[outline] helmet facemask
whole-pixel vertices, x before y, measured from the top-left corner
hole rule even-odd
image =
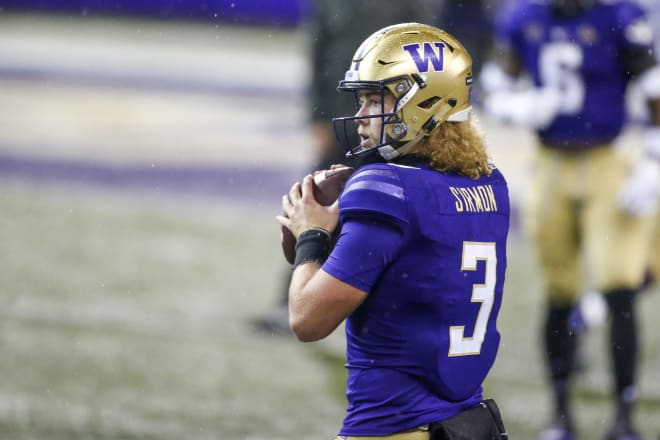
[[[341,81],[338,90],[353,92],[357,113],[362,106],[361,97],[372,93],[380,95],[381,112],[376,114],[362,115],[357,114],[352,116],[334,118],[333,122],[336,134],[341,144],[347,151],[346,157],[351,158],[361,157],[368,154],[373,150],[378,150],[385,159],[389,160],[394,147],[407,135],[407,128],[400,116],[409,96],[412,86],[407,78],[402,77],[384,81]],[[356,130],[356,126],[361,120],[380,119],[380,133],[376,144],[365,148],[360,144],[353,146],[352,135]],[[386,95],[392,95],[394,99],[394,105],[391,111],[386,111]]]

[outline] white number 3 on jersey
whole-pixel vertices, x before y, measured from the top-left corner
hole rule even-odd
[[[488,321],[493,307],[495,293],[497,260],[495,243],[489,242],[463,242],[462,270],[477,271],[477,263],[480,259],[485,262],[485,278],[483,284],[474,284],[472,289],[471,302],[481,303],[477,316],[472,336],[465,336],[465,325],[450,326],[450,344],[448,356],[453,357],[458,356],[479,355],[486,335]]]

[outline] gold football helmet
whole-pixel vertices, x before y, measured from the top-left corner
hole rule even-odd
[[[472,60],[463,46],[450,34],[432,26],[416,23],[403,23],[384,28],[374,33],[361,44],[355,53],[344,80],[339,82],[338,90],[354,92],[358,101],[360,92],[369,91],[392,94],[397,101],[391,113],[385,113],[384,104],[380,116],[355,116],[334,118],[335,130],[340,141],[349,151],[346,157],[367,155],[377,151],[381,157],[387,161],[407,152],[421,139],[429,134],[436,126],[447,121],[462,121],[467,119],[470,109],[470,91],[472,80]],[[380,144],[366,149],[348,145],[351,131],[355,130],[351,123],[366,117],[380,117],[382,121]]]

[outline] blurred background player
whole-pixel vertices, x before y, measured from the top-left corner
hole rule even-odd
[[[311,60],[311,75],[308,92],[308,102],[310,109],[310,130],[312,137],[314,157],[316,161],[312,166],[312,171],[326,169],[332,164],[347,163],[344,149],[338,145],[332,124],[332,117],[356,111],[354,101],[336,92],[337,78],[342,78],[356,46],[373,32],[390,24],[402,22],[420,22],[433,23],[436,19],[434,12],[437,7],[428,0],[411,0],[403,2],[396,0],[317,0],[312,7],[312,14],[306,26],[306,32],[309,43],[309,56]],[[287,309],[288,287],[292,269],[288,266],[283,269],[282,280],[279,284],[278,301],[271,311],[254,319],[252,323],[256,329],[268,334],[290,334]]]
[[[348,409],[337,440],[376,438],[404,440],[455,439],[490,440],[505,438],[503,425],[492,401],[484,401],[482,385],[495,360],[500,338],[496,325],[503,294],[509,214],[508,186],[500,171],[489,163],[485,141],[470,116],[471,58],[457,39],[437,28],[411,22],[384,28],[366,39],[357,49],[339,89],[352,94],[359,106],[358,114],[335,119],[340,134],[359,133],[358,144],[346,144],[363,165],[354,172],[336,204],[321,207],[313,196],[311,174],[281,198],[285,215],[277,218],[298,240],[293,276],[289,290],[290,326],[301,341],[315,341],[327,337],[346,319],[348,384],[346,390]],[[331,233],[341,223],[341,233],[333,250]],[[439,435],[446,430],[451,436]]]
[[[638,366],[638,331],[633,299],[643,280],[649,248],[650,232],[660,190],[660,69],[654,56],[652,30],[642,8],[630,1],[552,0],[545,2],[520,0],[496,20],[496,49],[494,62],[484,69],[481,82],[488,95],[484,108],[490,115],[502,121],[523,125],[537,131],[538,143],[525,219],[538,255],[547,302],[543,339],[554,399],[555,413],[549,428],[541,433],[540,439],[575,439],[575,429],[569,402],[569,387],[575,352],[575,334],[568,329],[567,320],[583,284],[583,257],[593,287],[605,295],[611,321],[609,348],[611,355],[616,412],[606,439],[637,439],[631,414],[637,394],[635,383]],[[630,80],[637,80],[648,107],[648,124],[643,133],[643,157],[632,164],[612,146],[625,124],[625,92]],[[527,75],[527,88],[523,85],[523,75]]]

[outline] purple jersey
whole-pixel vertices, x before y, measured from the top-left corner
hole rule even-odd
[[[361,168],[351,177],[339,199],[342,232],[335,248],[322,269],[331,275],[368,293],[366,300],[346,320],[348,381],[347,388],[348,409],[340,435],[361,436],[382,436],[453,416],[463,409],[476,405],[482,398],[482,383],[494,362],[500,339],[496,326],[496,319],[501,305],[506,263],[506,244],[509,222],[509,202],[507,185],[501,173],[495,168],[490,176],[477,179],[439,172],[424,165],[371,164]]]
[[[652,38],[648,34],[644,12],[639,6],[627,0],[602,2],[597,1],[589,11],[575,18],[561,18],[554,15],[549,2],[541,0],[522,0],[497,21],[497,36],[499,44],[512,49],[519,56],[524,68],[537,86],[548,86],[558,88],[562,93],[562,102],[559,114],[550,126],[538,132],[542,141],[554,147],[586,147],[608,143],[618,136],[626,119],[625,108],[625,91],[631,72],[625,55],[627,51],[645,49],[652,50]]]

